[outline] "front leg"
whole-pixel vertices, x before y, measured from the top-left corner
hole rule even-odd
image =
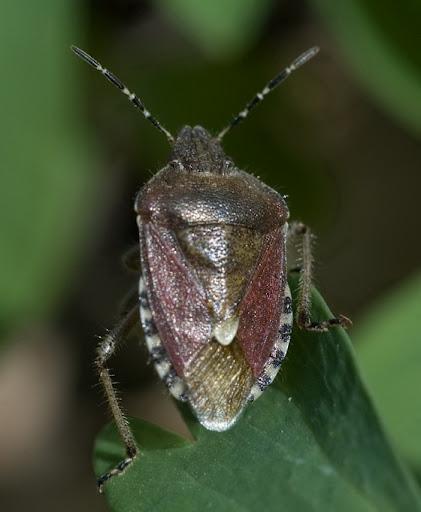
[[[298,252],[301,260],[300,265],[293,270],[300,272],[299,286],[297,304],[297,313],[296,320],[299,327],[306,330],[311,331],[324,332],[334,326],[340,325],[345,328],[351,327],[352,321],[343,315],[327,320],[319,322],[315,322],[311,320],[311,291],[313,279],[313,261],[312,248],[313,236],[309,227],[302,223],[293,221],[290,225],[288,234],[289,240],[296,241]]]
[[[123,254],[122,261],[124,268],[129,271],[139,274],[141,270],[140,252],[139,243],[137,243],[131,247]]]
[[[125,340],[129,333],[139,320],[139,308],[136,303],[126,314],[120,321],[100,342],[97,349],[97,357],[95,362],[100,382],[101,383],[114,420],[121,438],[126,448],[127,457],[118,464],[117,466],[98,478],[97,483],[100,493],[105,482],[114,476],[122,473],[133,460],[138,453],[138,449],[133,435],[131,431],[127,420],[119,402],[107,365],[108,360],[114,353],[119,343]]]

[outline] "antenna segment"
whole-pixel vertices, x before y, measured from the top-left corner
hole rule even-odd
[[[273,90],[288,78],[290,74],[314,57],[319,51],[319,47],[312,47],[303,53],[271,80],[267,83],[263,90],[255,95],[253,99],[248,103],[245,108],[236,115],[232,120],[217,136],[217,140],[221,141],[226,134],[235,126],[248,117],[249,113]]]
[[[174,138],[171,133],[162,126],[159,122],[146,108],[138,96],[129,90],[123,82],[111,72],[105,68],[95,59],[83,50],[77,47],[72,45],[71,48],[76,55],[97,70],[124,94],[128,97],[129,101],[138,109],[139,109],[146,119],[151,122],[154,126],[166,136],[171,145],[174,143]]]

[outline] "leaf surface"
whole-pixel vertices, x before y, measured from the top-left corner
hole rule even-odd
[[[404,456],[421,472],[421,444],[420,440],[421,424],[421,411],[419,393],[421,385],[421,355],[420,328],[421,276],[415,276],[391,293],[381,302],[370,311],[357,333],[359,359],[364,375],[373,391],[374,399],[397,446]]]
[[[340,2],[325,0],[313,0],[313,4],[319,11],[338,43],[343,55],[351,65],[357,79],[369,91],[382,107],[397,118],[419,136],[421,132],[421,108],[419,100],[421,93],[421,59],[419,29],[419,20],[421,16],[421,3],[413,0],[397,4],[390,0],[347,0]]]
[[[214,57],[225,57],[239,52],[250,46],[256,39],[272,3],[270,0],[225,0],[221,10],[221,4],[212,0],[203,0],[199,2],[195,0],[156,0],[162,11],[179,26],[182,32],[186,34],[200,46],[204,52]]]
[[[3,2],[0,20],[0,53],[3,78],[0,82],[0,94],[3,99],[0,129],[1,177],[1,204],[0,227],[1,236],[0,269],[1,290],[0,301],[0,327],[4,329],[37,319],[49,311],[70,279],[72,267],[88,231],[90,204],[98,170],[81,116],[82,102],[78,94],[76,61],[68,46],[79,38],[77,26],[68,20],[78,21],[71,1],[59,2],[46,0],[42,8],[36,3],[27,3],[24,8],[19,2]]]

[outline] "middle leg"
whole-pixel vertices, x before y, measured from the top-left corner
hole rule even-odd
[[[291,222],[288,234],[289,240],[297,242],[297,249],[301,258],[300,265],[293,270],[300,272],[299,286],[297,304],[297,323],[300,328],[310,331],[324,332],[335,326],[339,325],[345,328],[351,327],[352,321],[343,315],[319,322],[312,321],[311,316],[311,293],[313,278],[313,257],[312,250],[313,236],[309,227],[300,222]]]
[[[97,368],[99,379],[105,393],[107,401],[118,431],[126,449],[127,457],[114,468],[105,474],[99,477],[97,484],[100,492],[102,492],[103,484],[112,477],[121,473],[133,460],[138,452],[137,446],[126,417],[120,405],[119,400],[110,373],[107,362],[115,352],[118,344],[126,339],[130,332],[139,320],[139,308],[136,303],[126,314],[121,320],[101,341],[97,349],[97,357],[95,363]]]

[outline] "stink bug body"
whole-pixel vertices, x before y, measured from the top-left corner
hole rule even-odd
[[[141,285],[141,317],[149,350],[153,353],[156,348],[164,358],[155,365],[164,379],[169,375],[175,375],[168,383],[172,395],[188,400],[200,422],[208,429],[223,431],[233,424],[247,401],[252,400],[274,376],[273,360],[286,352],[289,339],[280,335],[291,324],[291,314],[282,315],[286,295],[285,246],[288,210],[283,198],[256,178],[236,168],[225,156],[219,144],[201,127],[184,127],[175,140],[172,163],[162,170],[140,191],[135,204],[139,228],[143,275]]]
[[[257,178],[239,169],[224,153],[221,142],[225,134],[243,119],[274,88],[317,53],[318,49],[313,48],[304,53],[266,85],[216,138],[199,126],[192,128],[186,125],[175,138],[148,112],[138,97],[129,91],[121,81],[82,50],[72,47],[75,53],[94,67],[123,92],[129,99],[168,139],[172,147],[171,161],[138,192],[135,204],[140,241],[140,269],[139,290],[140,316],[148,349],[158,374],[175,398],[188,402],[200,423],[210,430],[223,431],[231,427],[249,402],[255,400],[275,378],[287,351],[292,329],[292,301],[287,281],[286,250],[287,237],[292,236],[299,240],[302,251],[301,282],[297,306],[297,325],[312,330],[325,330],[334,325],[346,325],[349,321],[342,316],[320,323],[312,322],[310,316],[310,290],[312,274],[311,233],[307,227],[299,223],[288,224],[289,212],[284,198]],[[120,339],[124,338],[140,317],[137,304],[99,344],[97,361],[98,371],[119,431],[127,449],[127,459],[100,479],[99,485],[125,468],[137,453],[136,444],[118,402],[106,364]]]

